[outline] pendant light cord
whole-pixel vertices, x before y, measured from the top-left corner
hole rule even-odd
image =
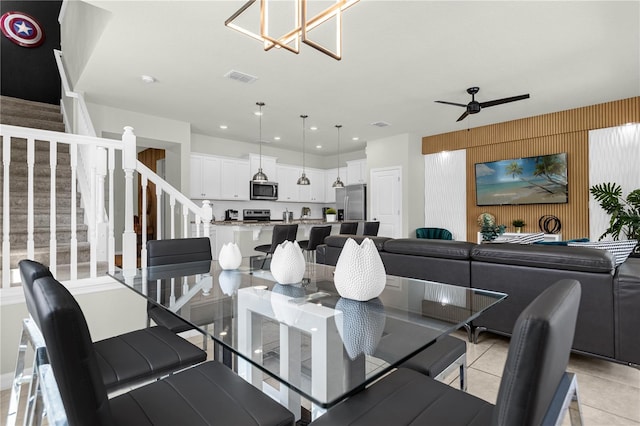
[[[306,118],[309,116],[305,115],[303,115],[299,116],[303,119],[303,174],[305,174],[305,148],[306,124],[305,126]]]
[[[259,161],[259,166],[260,172],[262,169],[262,107],[265,105],[264,102],[258,102],[256,103],[259,107],[259,154],[260,152]]]

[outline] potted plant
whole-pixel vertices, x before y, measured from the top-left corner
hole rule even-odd
[[[335,209],[331,208],[330,208],[325,211],[326,218],[326,222],[335,222],[336,220],[336,215],[337,213]]]
[[[515,228],[516,233],[521,233],[522,229],[526,224],[522,219],[516,219],[512,221],[512,224]]]
[[[482,241],[492,241],[500,235],[504,233],[506,226],[504,225],[496,225],[494,220],[491,215],[485,214],[481,216],[481,228],[480,232],[482,236]]]
[[[631,239],[640,240],[640,189],[636,189],[632,191],[625,197],[622,196],[622,190],[621,186],[615,183],[603,183],[594,185],[590,188],[590,192],[599,204],[610,216],[609,228],[599,237],[599,240],[610,234],[614,240],[619,240],[621,233],[627,239]],[[640,249],[637,245],[634,250],[634,253],[640,253]]]

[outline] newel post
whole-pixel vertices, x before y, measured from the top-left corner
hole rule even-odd
[[[137,165],[136,142],[136,137],[131,126],[126,126],[122,137],[123,147],[123,157],[122,162],[125,175],[125,224],[122,242],[122,270],[129,270],[137,268],[137,239],[134,227],[133,218],[134,220],[133,199],[134,173]]]

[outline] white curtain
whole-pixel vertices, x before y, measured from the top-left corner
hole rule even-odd
[[[610,182],[620,184],[625,197],[633,190],[640,188],[640,124],[629,124],[621,126],[589,131],[589,187],[601,183]],[[609,226],[609,217],[594,199],[590,196],[589,206],[590,240],[595,241],[604,233]],[[605,240],[611,240],[609,235]]]

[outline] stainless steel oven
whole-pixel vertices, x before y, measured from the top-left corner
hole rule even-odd
[[[278,182],[262,182],[250,181],[250,200],[278,200]]]

